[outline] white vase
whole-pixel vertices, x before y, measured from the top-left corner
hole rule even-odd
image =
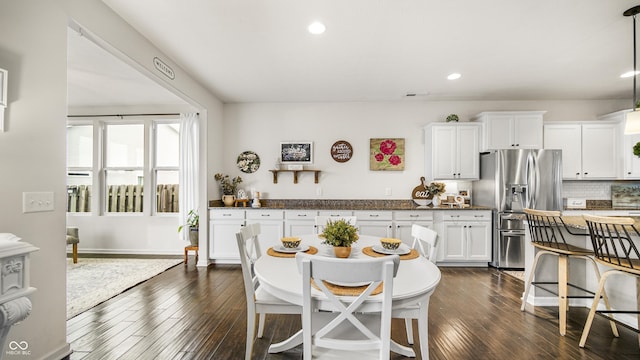
[[[435,195],[432,200],[433,206],[435,207],[439,207],[440,205],[440,199],[439,195]]]

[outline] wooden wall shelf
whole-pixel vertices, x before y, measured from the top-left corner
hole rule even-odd
[[[286,172],[290,172],[293,173],[293,183],[296,184],[298,183],[298,173],[305,172],[313,172],[314,174],[314,182],[317,184],[319,181],[319,176],[320,170],[268,170],[273,173],[273,184],[277,184],[278,177],[278,173]]]

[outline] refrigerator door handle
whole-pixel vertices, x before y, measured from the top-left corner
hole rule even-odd
[[[527,159],[527,167],[526,165],[527,173],[527,198],[526,207],[534,209],[536,208],[536,200],[538,187],[539,171],[536,160],[532,153],[529,153]]]

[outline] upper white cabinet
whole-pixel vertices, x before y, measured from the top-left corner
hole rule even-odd
[[[501,149],[539,149],[543,148],[543,116],[546,111],[517,111],[513,112],[483,112],[477,115],[473,120],[482,123],[483,129],[482,142],[481,147],[482,151]]]
[[[620,138],[621,130],[619,122],[611,121],[593,121],[589,122],[549,123],[544,125],[544,149],[562,149],[563,179],[572,180],[615,179],[620,177],[621,159],[619,155]]]
[[[425,164],[426,178],[430,180],[454,180],[463,179],[474,180],[479,178],[479,160],[480,124],[476,123],[430,123],[425,128]]]
[[[633,134],[625,135],[624,131],[626,116],[632,110],[622,110],[602,116],[598,119],[616,122],[620,123],[620,136],[623,138],[620,150],[619,150],[624,162],[622,173],[622,178],[627,179],[640,179],[640,157],[635,156],[633,153],[633,148],[636,143],[640,142],[640,134]]]

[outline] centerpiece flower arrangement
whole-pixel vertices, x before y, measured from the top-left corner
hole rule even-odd
[[[348,257],[351,251],[351,245],[359,239],[357,232],[357,228],[344,219],[338,219],[340,220],[333,221],[329,220],[320,235],[325,240],[321,243],[333,246],[337,257]]]
[[[237,190],[238,184],[242,183],[242,178],[239,176],[232,178],[226,174],[216,173],[214,176],[215,180],[220,184],[221,190],[223,194],[222,199],[226,206],[231,206],[235,200],[235,195]]]

